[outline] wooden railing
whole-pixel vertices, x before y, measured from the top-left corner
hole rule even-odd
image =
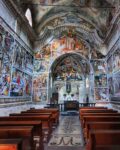
[[[61,103],[57,104],[46,104],[48,105],[44,108],[59,108],[60,111],[64,111],[64,103]],[[79,103],[79,107],[87,107],[85,106],[90,107],[96,106],[94,105],[97,103]]]

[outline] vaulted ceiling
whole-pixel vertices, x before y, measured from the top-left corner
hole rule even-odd
[[[99,53],[100,51],[103,55],[104,54],[101,50],[101,47],[104,42],[108,29],[109,30],[112,18],[113,18],[115,11],[115,7],[117,0],[25,0],[27,1],[21,0],[13,0],[18,2],[18,4],[22,9],[24,13],[28,8],[31,10],[33,23],[33,28],[38,37],[38,38],[41,43],[41,45],[44,45],[47,40],[51,37],[58,37],[62,34],[60,33],[67,30],[67,28],[71,28],[74,29],[74,30],[77,35],[77,37],[82,39],[88,42],[90,45],[92,49],[99,49]]]

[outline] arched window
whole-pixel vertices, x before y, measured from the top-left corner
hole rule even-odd
[[[28,8],[26,11],[25,15],[30,25],[31,27],[32,25],[32,19],[31,10]]]

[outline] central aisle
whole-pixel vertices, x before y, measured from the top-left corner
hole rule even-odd
[[[54,131],[50,140],[47,147],[47,150],[62,150],[60,149],[65,150],[84,150],[83,138],[81,130],[80,121],[78,116],[61,116],[60,121],[58,128]]]

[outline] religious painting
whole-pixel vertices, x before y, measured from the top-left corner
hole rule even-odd
[[[114,75],[114,95],[116,96],[120,96],[120,73],[118,73]]]
[[[43,59],[44,58],[49,60],[50,55],[51,57],[51,46],[52,45],[48,44],[43,47],[42,48],[40,51],[40,53]]]
[[[120,68],[120,50],[119,49],[117,50],[116,51],[113,56],[113,61],[114,59],[113,64],[113,70],[114,72],[119,70]]]
[[[101,87],[99,86],[103,87],[106,87],[107,85],[107,75],[105,74],[98,74],[100,75],[96,75],[95,78],[95,87]]]
[[[34,89],[33,96],[34,94],[34,101],[45,102],[47,101],[47,89],[42,89],[40,90]]]
[[[109,77],[108,80],[109,93],[111,96],[114,94],[114,85],[113,78],[111,77]]]
[[[37,59],[39,59],[39,61],[42,57],[42,55],[40,51],[36,51],[34,54],[34,58]]]
[[[108,92],[108,88],[95,88],[95,99],[98,100],[108,100],[109,99]]]
[[[34,62],[34,73],[36,74],[40,74],[42,72],[47,72],[48,70],[48,68],[49,62],[45,61],[46,60],[41,60],[35,59]]]
[[[22,70],[23,58],[25,58],[24,51],[19,43],[16,41],[15,46],[14,54],[14,58],[13,61],[14,59],[13,65],[18,68],[21,68]]]
[[[24,74],[25,84],[25,90],[24,88],[25,92],[26,97],[27,96],[31,96],[32,92],[32,77],[30,75]]]
[[[108,71],[108,72],[110,75],[113,71],[113,61],[112,57],[113,59],[112,55],[107,61]]]
[[[36,77],[34,77],[33,82],[33,86],[36,90],[36,88],[42,89],[40,88],[44,89],[42,88],[47,88],[47,82],[48,76],[45,72],[45,74],[41,74]]]
[[[25,60],[26,65],[25,68],[28,72],[32,73],[33,71],[33,57],[28,51],[24,52],[26,53]],[[23,64],[24,64],[24,63],[23,62]]]
[[[77,61],[73,60],[75,59],[71,57],[69,57],[60,62],[60,64],[58,64],[55,70],[54,75],[54,80],[58,80],[56,81],[63,80],[67,81],[70,80],[82,80],[82,78],[80,74],[81,74],[81,67],[82,66],[78,65]]]
[[[2,48],[4,44],[4,38],[5,32],[4,28],[0,25],[0,48]]]
[[[13,68],[12,72],[12,76],[11,87],[10,96],[23,96],[24,94],[25,81],[24,77],[24,73],[20,71],[17,69]]]
[[[0,95],[3,96],[9,96],[10,85],[11,77],[11,71],[13,52],[13,47],[14,39],[12,35],[11,35],[0,26],[1,38],[0,56]],[[4,35],[4,39],[3,37]]]
[[[107,73],[107,66],[106,62],[105,62],[102,60],[95,60],[92,62],[95,74],[102,74],[103,72],[103,74]]]

